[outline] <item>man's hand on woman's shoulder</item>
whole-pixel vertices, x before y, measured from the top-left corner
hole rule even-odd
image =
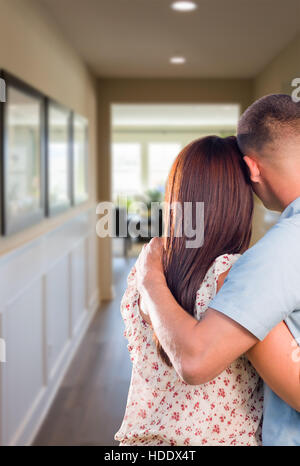
[[[149,290],[156,283],[165,284],[165,279],[162,262],[163,244],[163,239],[155,236],[148,244],[144,246],[140,254],[136,264],[136,280],[138,289],[140,293],[142,293]]]

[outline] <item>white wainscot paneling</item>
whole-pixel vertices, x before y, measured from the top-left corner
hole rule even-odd
[[[87,259],[88,263],[87,278],[87,288],[88,308],[91,309],[94,307],[95,303],[99,301],[98,282],[98,252],[97,248],[98,240],[97,236],[92,232],[88,237],[86,241],[87,243]]]
[[[69,284],[70,280],[69,265],[69,257],[66,255],[51,267],[52,268],[47,272],[45,280],[46,321],[47,341],[47,373],[48,377],[52,378],[59,367],[60,361],[70,337],[70,293]]]
[[[2,365],[3,399],[3,443],[7,445],[15,442],[17,435],[38,402],[43,390],[44,381],[43,354],[43,284],[42,279],[38,279],[17,297],[8,303],[2,316],[2,323],[6,344],[6,363]]]
[[[97,239],[95,231],[95,210],[91,209],[80,214],[51,232],[0,258],[0,338],[4,338],[6,345],[6,363],[0,363],[0,445],[23,445],[31,443],[48,410],[74,354],[99,304],[99,297],[97,267]]]
[[[87,264],[86,243],[83,239],[71,253],[71,273],[72,281],[71,285],[72,295],[72,330],[75,335],[78,332],[85,316],[86,311],[87,297],[86,293],[87,293],[86,285],[87,281]]]

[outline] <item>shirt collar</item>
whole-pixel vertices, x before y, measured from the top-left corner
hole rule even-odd
[[[299,213],[300,213],[300,197],[299,197],[294,200],[294,201],[290,203],[282,213],[280,217],[282,219],[291,217]]]

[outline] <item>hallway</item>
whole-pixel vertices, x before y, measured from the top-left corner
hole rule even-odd
[[[239,117],[256,100],[268,94],[295,94],[294,84],[300,76],[300,0],[110,0],[0,0],[0,385],[0,446],[51,445],[115,445],[114,436],[123,418],[130,379],[131,367],[119,308],[128,273],[144,241],[161,233],[162,217],[153,204],[163,201],[167,176],[177,154],[193,140],[212,134],[222,137],[235,135]],[[256,196],[251,244],[255,244],[278,219],[279,214],[266,209]],[[109,209],[122,221],[115,230],[105,220]]]
[[[114,281],[116,297],[113,301],[102,304],[100,311],[96,315],[87,332],[64,379],[48,415],[43,424],[34,442],[34,446],[59,445],[117,445],[113,438],[121,422],[125,407],[130,377],[131,366],[123,333],[123,322],[119,310],[119,304],[125,289],[127,276],[130,268],[134,263],[136,259],[115,258],[113,265]]]

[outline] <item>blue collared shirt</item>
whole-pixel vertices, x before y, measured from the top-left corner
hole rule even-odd
[[[277,222],[260,241],[242,255],[240,259],[234,264],[220,291],[210,304],[210,307],[226,315],[240,324],[262,341],[273,327],[284,320],[296,340],[300,345],[300,196],[290,204],[284,211]],[[300,446],[300,414],[282,400],[265,384],[265,391],[263,426],[263,445],[279,445]],[[291,348],[291,358],[293,349]]]

